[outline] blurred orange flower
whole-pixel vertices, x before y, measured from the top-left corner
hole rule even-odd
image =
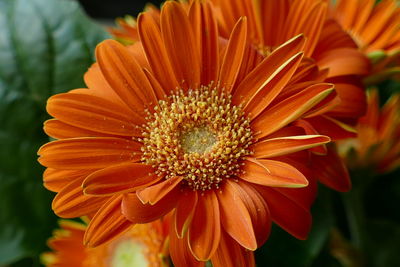
[[[303,128],[291,124],[300,118],[316,116],[331,106],[336,96],[332,84],[315,81],[300,84],[313,69],[301,64],[305,40],[301,34],[289,40],[263,58],[247,45],[247,18],[239,19],[226,42],[219,42],[216,19],[208,2],[194,1],[187,11],[179,2],[169,1],[163,5],[159,21],[150,13],[143,12],[138,19],[139,42],[128,48],[115,41],[107,40],[98,46],[96,52],[97,62],[84,77],[89,89],[78,89],[51,97],[48,101],[47,111],[55,118],[44,123],[48,135],[59,140],[48,143],[39,150],[39,162],[48,168],[44,175],[45,186],[58,193],[53,202],[53,209],[60,217],[75,217],[87,215],[92,218],[84,238],[85,244],[92,247],[100,245],[123,232],[132,225],[151,222],[169,213],[173,213],[170,235],[171,256],[176,266],[202,265],[210,259],[214,266],[232,266],[237,262],[254,263],[251,251],[263,244],[269,235],[272,220],[297,238],[305,239],[311,226],[310,206],[315,196],[316,188],[312,176],[308,176],[308,149],[328,143],[331,138],[321,135],[305,135]],[[282,95],[289,87],[295,91],[289,95]],[[306,71],[295,74],[299,68]]]
[[[340,144],[341,152],[348,162],[347,165],[354,169],[372,169],[374,172],[383,173],[391,171],[400,166],[400,94],[392,95],[381,109],[379,105],[379,95],[377,89],[371,89],[368,93],[368,110],[366,115],[359,120],[357,127],[358,133],[358,137],[353,139],[345,140]]]
[[[137,30],[137,22],[135,18],[131,16],[126,16],[123,18],[117,18],[116,21],[117,27],[109,27],[108,29],[111,34],[119,41],[127,45],[132,44],[139,40],[139,34]],[[151,14],[155,17],[159,18],[160,14],[159,9],[152,4],[148,3],[144,8],[144,12]]]
[[[351,36],[361,50],[367,53],[381,51],[388,53],[398,52],[400,48],[400,31],[399,27],[400,19],[400,11],[396,0],[383,0],[376,4],[376,0],[356,0],[352,1],[338,0],[336,4],[332,7],[333,11],[333,15],[336,19]]]
[[[78,222],[63,220],[59,222],[61,229],[54,230],[53,237],[48,240],[48,246],[54,251],[41,254],[42,261],[45,266],[52,267],[105,267],[116,266],[157,267],[165,267],[169,266],[166,242],[166,231],[168,227],[165,222],[157,221],[149,224],[137,225],[133,227],[113,241],[94,248],[87,248],[83,246],[83,241],[86,225]]]
[[[350,1],[342,0],[338,0],[336,4],[331,7],[331,14],[342,26],[350,35],[356,43],[360,50],[370,57],[374,67],[366,81],[369,83],[375,83],[385,79],[389,76],[400,72],[398,61],[400,56],[400,11],[398,1],[394,0],[383,0],[376,4],[376,0],[356,0]]]

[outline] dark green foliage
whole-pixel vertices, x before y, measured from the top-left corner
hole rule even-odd
[[[29,265],[38,264],[38,254],[46,248],[45,242],[55,225],[56,218],[51,210],[51,201],[53,194],[44,189],[41,178],[43,169],[37,162],[37,149],[48,140],[42,129],[43,122],[48,118],[45,108],[46,99],[53,94],[84,86],[82,76],[94,60],[93,54],[96,44],[109,36],[103,29],[89,20],[75,2],[66,0],[0,0],[0,196],[0,265],[9,263],[27,257],[33,258],[24,260]]]

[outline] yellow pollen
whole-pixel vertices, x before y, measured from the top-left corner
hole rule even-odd
[[[183,177],[186,184],[194,190],[206,190],[214,188],[218,188],[219,184],[223,179],[234,178],[240,173],[241,159],[251,153],[249,147],[253,140],[248,118],[244,114],[240,106],[232,105],[230,96],[210,86],[188,91],[187,93],[179,92],[171,96],[166,100],[159,101],[154,113],[148,112],[147,123],[142,127],[145,129],[143,135],[142,160],[153,167],[158,175],[167,179],[177,176]]]

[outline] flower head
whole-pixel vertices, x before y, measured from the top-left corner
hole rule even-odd
[[[347,165],[354,169],[371,169],[375,172],[380,173],[388,172],[400,166],[400,143],[399,139],[400,135],[400,95],[393,95],[385,104],[381,109],[379,106],[379,95],[377,89],[371,89],[368,93],[368,110],[365,116],[360,119],[357,125],[358,137],[341,142],[340,146],[342,154],[347,160]]]
[[[165,251],[165,231],[168,227],[165,222],[157,221],[150,224],[140,225],[135,226],[113,241],[94,248],[86,248],[83,244],[83,239],[86,228],[86,224],[64,220],[59,222],[61,228],[54,231],[53,237],[49,239],[48,244],[53,251],[44,253],[41,256],[42,261],[45,266],[52,267],[72,267],[105,267],[109,266],[156,267],[168,267],[167,254]]]
[[[400,10],[396,1],[397,0],[383,0],[376,4],[376,1],[372,0],[362,0],[350,1],[338,0],[336,4],[332,7],[333,11],[333,15],[336,19],[350,35],[357,44],[359,48],[367,53],[382,51],[389,53],[400,50],[400,31],[398,27],[400,20]]]
[[[217,23],[209,2],[194,1],[187,10],[178,2],[168,1],[163,5],[159,22],[149,13],[142,13],[138,19],[139,42],[130,48],[110,39],[98,45],[96,52],[97,62],[84,77],[89,89],[79,89],[51,97],[46,108],[54,118],[45,123],[45,131],[57,140],[44,145],[39,151],[39,161],[48,168],[44,176],[45,186],[58,193],[53,202],[53,210],[62,217],[89,215],[92,219],[85,234],[84,241],[87,246],[97,246],[122,233],[133,224],[149,223],[171,212],[170,244],[171,256],[176,266],[186,266],[190,263],[202,264],[210,258],[215,266],[229,266],[229,262],[247,261],[253,256],[247,250],[254,250],[267,239],[272,220],[297,238],[305,239],[312,223],[309,208],[315,196],[315,184],[312,176],[308,177],[308,149],[328,143],[331,139],[322,135],[308,134],[294,123],[302,117],[318,114],[335,100],[333,85],[312,80],[302,84],[313,69],[295,74],[301,65],[305,40],[302,35],[295,36],[264,57],[247,45],[247,18],[239,19],[226,42],[219,39]],[[284,96],[291,87],[292,93]]]
[[[391,75],[399,73],[398,63],[398,59],[400,55],[400,31],[399,27],[400,19],[400,9],[396,0],[384,0],[377,3],[373,0],[363,0],[347,1],[341,0],[332,6],[331,14],[349,34],[355,42],[360,50],[368,56],[373,64],[373,68],[366,82],[371,83],[383,80]]]

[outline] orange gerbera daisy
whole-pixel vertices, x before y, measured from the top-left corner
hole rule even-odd
[[[144,267],[165,267],[169,266],[166,250],[166,231],[168,228],[167,222],[158,221],[148,224],[134,226],[127,232],[111,242],[102,245],[95,248],[86,248],[83,244],[83,239],[86,228],[86,225],[78,222],[64,220],[59,222],[61,229],[54,230],[53,237],[48,240],[48,246],[54,251],[41,254],[42,261],[45,266],[52,267],[102,267],[121,266]]]
[[[382,80],[395,73],[399,73],[398,60],[400,52],[400,11],[397,0],[383,0],[376,4],[376,0],[356,0],[352,1],[338,0],[335,5],[332,5],[332,15],[350,35],[356,43],[361,51],[368,55],[374,64],[374,68],[371,72],[371,77],[368,77],[367,82],[375,82]]]
[[[336,105],[329,108],[320,116],[306,119],[299,121],[298,125],[305,128],[308,133],[325,134],[331,137],[333,141],[355,136],[355,131],[352,127],[358,118],[364,114],[366,105],[364,89],[359,76],[369,72],[369,63],[366,57],[358,50],[356,45],[334,20],[327,18],[328,1],[322,0],[262,0],[258,1],[236,0],[212,0],[214,8],[217,12],[220,31],[221,35],[225,37],[229,34],[236,20],[242,16],[247,16],[249,23],[249,40],[263,55],[269,55],[277,46],[298,34],[303,33],[307,39],[305,46],[305,55],[309,58],[303,59],[315,63],[323,75],[322,81],[333,83],[338,94]],[[321,182],[339,191],[347,191],[351,186],[348,173],[343,163],[332,146],[314,149],[314,158],[316,174]],[[318,155],[326,154],[322,157]]]
[[[347,164],[354,169],[371,169],[375,172],[382,173],[388,172],[400,166],[400,95],[393,95],[380,110],[379,103],[379,97],[377,89],[372,89],[368,91],[368,109],[366,115],[359,120],[357,127],[358,133],[358,137],[353,139],[345,140],[339,145],[344,156],[348,159]]]
[[[306,178],[309,148],[329,143],[329,137],[318,135],[306,135],[303,129],[292,124],[299,118],[318,116],[336,98],[332,84],[312,82],[299,85],[295,81],[305,81],[310,71],[299,72],[293,79],[302,59],[305,40],[301,34],[283,44],[264,59],[253,52],[253,64],[248,57],[246,17],[239,19],[227,42],[219,42],[216,19],[208,2],[194,1],[187,12],[178,2],[168,1],[162,7],[159,24],[150,13],[142,13],[138,19],[139,42],[130,49],[113,40],[104,41],[96,49],[97,63],[86,73],[85,80],[90,89],[79,89],[51,97],[48,101],[47,110],[55,119],[45,122],[45,131],[56,140],[45,145],[39,150],[39,161],[48,168],[44,175],[45,187],[58,192],[53,202],[53,208],[60,217],[73,217],[88,215],[92,218],[83,241],[89,246],[97,246],[123,232],[133,224],[149,223],[172,211],[173,216],[170,234],[171,255],[176,266],[187,266],[188,262],[202,264],[210,258],[215,266],[231,266],[232,261],[247,262],[249,255],[248,250],[254,250],[268,238],[272,220],[297,238],[305,239],[312,223],[309,208],[315,196],[315,185],[311,177]],[[296,84],[303,89],[283,99],[282,94],[286,87],[296,88]]]

